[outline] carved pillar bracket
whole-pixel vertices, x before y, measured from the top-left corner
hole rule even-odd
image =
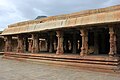
[[[12,50],[12,36],[4,36],[5,42],[5,52],[11,52]]]
[[[58,42],[56,54],[63,54],[64,53],[63,46],[63,32],[61,31],[56,31],[57,35],[56,35],[58,39]]]
[[[116,47],[116,35],[114,31],[113,27],[109,27],[109,31],[110,37],[109,41],[110,43],[110,47],[109,56],[111,57],[115,56],[117,52]]]
[[[39,37],[37,33],[36,34],[32,34],[33,43],[32,48],[32,53],[38,53],[39,51]]]
[[[18,36],[18,41],[17,52],[22,53],[24,52],[24,44],[23,35],[18,35],[17,38]]]
[[[82,37],[82,45],[80,55],[83,56],[84,56],[88,54],[88,31],[86,29],[82,29],[80,30],[81,34],[80,34]]]

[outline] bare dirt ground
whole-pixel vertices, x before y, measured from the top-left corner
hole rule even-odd
[[[0,56],[0,80],[120,80],[120,74],[116,74],[108,73],[99,72],[84,70],[75,68],[65,67],[60,66],[50,65],[46,63],[45,64],[41,63],[37,64],[38,63],[27,62],[23,62],[14,60],[2,59]]]

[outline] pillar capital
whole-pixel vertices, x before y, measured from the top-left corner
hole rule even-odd
[[[63,37],[63,31],[58,30],[57,32],[56,30],[57,35],[55,36],[59,37]]]

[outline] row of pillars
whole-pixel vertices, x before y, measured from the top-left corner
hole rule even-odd
[[[88,53],[88,30],[86,29],[80,29],[81,34],[80,34],[82,37],[82,45],[80,55],[83,56],[87,55]],[[110,40],[109,38],[110,42],[109,40],[110,44],[110,49],[109,54],[110,56],[114,56],[117,52],[116,47],[116,35],[114,30],[113,27],[109,27]],[[57,44],[57,49],[56,54],[62,54],[64,53],[63,44],[63,31],[60,30],[55,32],[57,33],[56,37],[57,35],[57,40],[58,40],[57,42],[58,46]],[[36,34],[32,34],[33,45],[32,46],[32,53],[38,53],[39,51],[39,37],[37,33]],[[5,43],[6,41],[5,46],[5,51],[7,52],[11,52],[12,50],[12,37],[10,36],[5,36]],[[18,43],[17,52],[22,53],[24,52],[24,42],[23,37],[22,35],[18,35]],[[52,51],[52,41],[53,37],[51,36],[50,39],[51,40],[50,43],[49,51],[53,52]],[[74,44],[73,48],[73,52],[77,51],[75,50],[76,48],[76,43],[73,42],[73,46]],[[53,34],[49,34],[51,35],[52,35]],[[76,35],[75,33],[74,36]]]

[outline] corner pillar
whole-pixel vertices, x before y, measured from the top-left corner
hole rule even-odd
[[[58,42],[56,54],[63,54],[64,53],[63,46],[63,32],[61,31],[56,31],[57,35],[56,35],[58,39]]]
[[[88,31],[86,29],[82,29],[80,30],[81,34],[80,34],[82,37],[82,45],[81,49],[80,56],[84,56],[88,54]]]

